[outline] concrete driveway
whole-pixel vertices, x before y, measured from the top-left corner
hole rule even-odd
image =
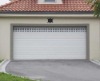
[[[34,79],[41,79],[45,81],[49,81],[47,80],[52,81],[100,81],[100,66],[99,66],[88,61],[68,61],[65,60],[61,61],[19,61],[11,62],[7,65],[6,70],[9,73],[15,74],[16,75],[28,77]]]

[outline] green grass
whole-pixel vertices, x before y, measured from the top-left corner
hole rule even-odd
[[[27,78],[25,78],[14,76],[10,75],[12,74],[0,73],[0,81],[37,81],[35,80],[31,80]]]
[[[0,60],[0,64],[2,61],[4,60]]]

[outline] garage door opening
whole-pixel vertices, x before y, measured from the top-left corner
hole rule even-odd
[[[13,29],[13,59],[16,60],[30,60],[47,59],[86,59],[86,34],[87,30],[86,26],[40,26],[42,27],[38,26],[14,26]]]

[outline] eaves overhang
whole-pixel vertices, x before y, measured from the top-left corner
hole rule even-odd
[[[90,17],[94,18],[93,11],[89,12],[82,12],[84,11],[78,12],[14,12],[8,11],[10,12],[6,11],[8,12],[0,12],[0,17],[71,17],[69,18],[74,17],[78,17],[76,18],[81,17],[87,18]]]
[[[93,11],[0,11],[0,14],[93,14]]]

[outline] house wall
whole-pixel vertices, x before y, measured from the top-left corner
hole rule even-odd
[[[10,35],[11,37],[10,33],[11,35],[11,31],[10,27],[11,29],[11,24],[48,24],[49,26],[49,23],[47,23],[47,18],[43,17],[39,18],[41,17],[36,18],[38,17],[24,18],[19,18],[15,17],[17,18],[0,18],[0,59],[10,59],[11,51],[10,44],[11,46],[11,40]],[[54,23],[51,24],[59,24],[57,25],[62,24],[89,24],[89,51],[90,59],[100,59],[100,21],[99,19],[87,18],[66,18],[68,17],[64,18],[59,18],[61,17],[57,18],[58,17],[54,18]]]

